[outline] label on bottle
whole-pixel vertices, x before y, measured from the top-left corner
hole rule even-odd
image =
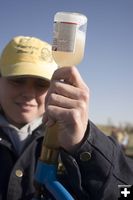
[[[76,35],[77,25],[76,23],[64,22],[54,22],[54,32],[53,41],[52,50],[55,51],[73,52],[74,52],[75,48]]]

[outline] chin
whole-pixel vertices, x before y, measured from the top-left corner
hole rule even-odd
[[[17,123],[26,124],[27,124],[31,122],[37,118],[37,116],[33,117],[34,116],[29,117],[28,115],[28,117],[24,116],[18,119],[20,120],[16,120],[19,122]]]

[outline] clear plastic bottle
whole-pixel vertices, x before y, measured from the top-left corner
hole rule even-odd
[[[67,66],[71,66],[76,65],[80,63],[84,55],[85,41],[86,36],[87,18],[85,15],[79,13],[65,12],[57,12],[54,17],[54,31],[53,38],[52,51],[53,57],[55,61],[60,67]]]

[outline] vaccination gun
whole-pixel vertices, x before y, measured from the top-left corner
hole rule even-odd
[[[79,64],[82,59],[84,54],[85,38],[86,34],[87,20],[86,16],[79,13],[61,12],[56,12],[54,19],[54,35],[53,40],[52,51],[53,57],[55,61],[60,67],[67,66],[73,66]],[[75,200],[71,195],[57,179],[57,172],[58,162],[59,150],[60,146],[58,140],[58,125],[57,123],[51,127],[47,128],[45,134],[42,147],[41,155],[38,161],[35,176],[35,181],[37,184],[36,188],[38,193],[38,197],[36,197],[32,200],[44,199],[49,200],[41,196],[41,190],[43,191],[44,188],[46,188],[55,200]],[[63,76],[61,80],[63,81]]]

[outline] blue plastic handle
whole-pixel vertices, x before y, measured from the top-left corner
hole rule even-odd
[[[37,167],[35,175],[35,180],[39,183],[43,185],[45,185],[45,186],[48,190],[54,197],[57,200],[74,200],[74,199],[70,194],[58,180],[57,182],[56,175],[56,170],[57,172],[56,166],[51,164],[47,164],[39,160],[37,164]]]

